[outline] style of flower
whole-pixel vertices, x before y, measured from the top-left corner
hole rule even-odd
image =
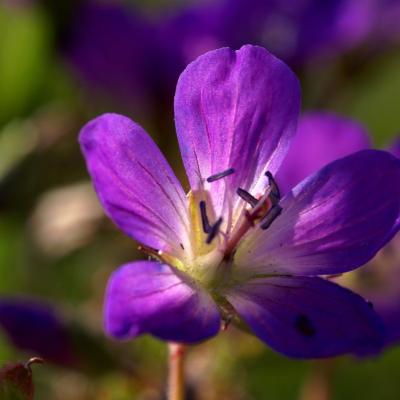
[[[380,320],[364,299],[348,290],[320,277],[345,272],[364,264],[381,248],[397,228],[396,221],[400,207],[400,161],[389,153],[375,150],[366,150],[333,162],[303,181],[282,198],[274,178],[295,132],[300,100],[299,83],[289,67],[262,48],[248,45],[237,51],[224,48],[207,53],[189,65],[179,78],[175,98],[175,120],[180,148],[191,189],[187,195],[159,150],[144,130],[128,118],[114,114],[103,115],[90,122],[81,130],[80,141],[94,185],[105,211],[124,232],[141,243],[143,248],[154,260],[128,263],[119,268],[109,280],[105,304],[105,329],[112,337],[128,340],[146,332],[167,341],[194,343],[216,335],[221,327],[231,323],[250,331],[277,351],[292,357],[323,357],[367,349],[374,351],[380,346],[382,337]]]

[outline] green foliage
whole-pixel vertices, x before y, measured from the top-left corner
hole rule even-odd
[[[3,2],[0,6],[0,123],[11,117],[18,116],[28,111],[40,97],[49,67],[50,57],[50,46],[52,39],[49,24],[44,13],[39,8],[27,7],[22,8],[6,6]]]

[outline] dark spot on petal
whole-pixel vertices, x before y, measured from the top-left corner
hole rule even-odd
[[[372,309],[374,309],[374,305],[371,301],[367,301],[367,305]]]
[[[316,334],[316,330],[312,323],[307,315],[301,314],[296,317],[295,323],[295,327],[300,334],[307,337],[312,337]]]
[[[184,250],[184,246],[181,242],[180,245],[180,246],[182,250]]]

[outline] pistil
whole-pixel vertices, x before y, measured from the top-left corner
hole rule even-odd
[[[225,261],[226,260],[230,259],[237,245],[241,239],[247,232],[250,228],[254,227],[255,223],[260,217],[260,213],[268,200],[270,193],[270,187],[264,194],[258,201],[255,207],[250,210],[245,210],[243,222],[235,232],[230,236],[225,248],[224,257]]]
[[[262,197],[258,199],[242,188],[237,188],[237,194],[252,207],[249,211],[247,208],[244,212],[244,216],[243,221],[237,230],[233,232],[226,245],[224,255],[224,260],[229,260],[234,252],[239,242],[246,233],[260,221],[259,227],[264,230],[269,228],[282,211],[282,207],[278,204],[281,198],[279,188],[272,174],[268,170],[265,174],[268,179],[268,187]]]
[[[268,186],[264,194],[259,198],[254,197],[251,193],[241,188],[236,189],[237,195],[250,205],[251,209],[245,209],[241,221],[231,235],[227,236],[225,246],[223,259],[226,261],[230,260],[239,242],[246,233],[254,226],[259,223],[260,228],[264,230],[269,228],[274,221],[282,213],[282,208],[279,203],[281,197],[279,188],[271,172],[267,171],[265,175],[268,179]],[[202,229],[207,236],[205,241],[207,245],[211,244],[214,239],[219,233],[222,222],[222,217],[218,218],[212,225],[210,222],[207,214],[206,201],[202,200],[199,203],[200,214]],[[234,173],[234,168],[229,169],[206,178],[208,182],[213,182]]]

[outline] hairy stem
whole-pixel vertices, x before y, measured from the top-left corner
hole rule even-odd
[[[184,400],[185,385],[184,380],[184,360],[186,347],[182,344],[174,343],[170,342],[168,345],[169,351],[169,360],[168,383],[168,393],[167,400]]]

